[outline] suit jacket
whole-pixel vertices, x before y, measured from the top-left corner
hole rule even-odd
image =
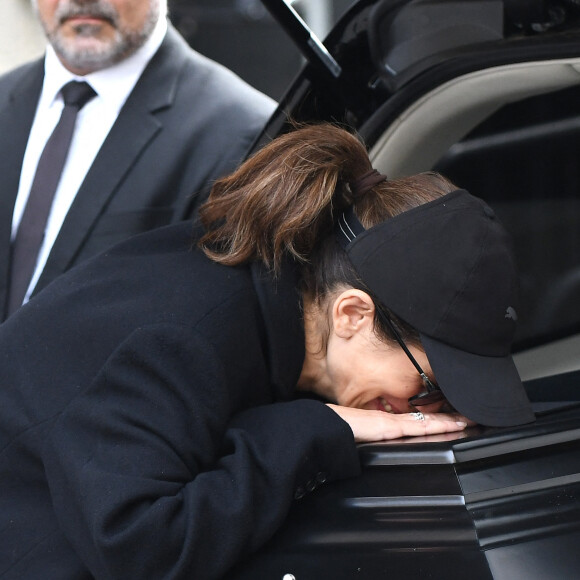
[[[275,281],[258,266],[222,267],[192,248],[190,224],[176,224],[140,235],[62,275],[0,326],[0,576],[5,580],[60,580],[92,578],[200,580],[222,578],[234,563],[263,545],[280,525],[294,500],[325,482],[358,474],[360,468],[351,428],[321,401],[294,398],[294,388],[303,366],[304,336],[295,272],[288,265]]]
[[[61,229],[34,293],[72,266],[134,234],[191,217],[213,181],[232,170],[240,161],[275,108],[274,102],[248,85],[228,70],[192,50],[171,26],[160,48],[149,63],[120,113],[79,190]],[[6,301],[9,266],[11,221],[24,153],[42,86],[44,71],[43,61],[39,60],[12,71],[0,79],[0,312]]]

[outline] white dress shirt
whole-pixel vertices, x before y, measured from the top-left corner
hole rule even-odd
[[[86,175],[125,102],[146,66],[159,47],[167,31],[167,20],[161,17],[152,34],[145,44],[131,56],[114,66],[80,77],[73,74],[62,65],[51,46],[47,47],[45,59],[45,73],[43,86],[24,156],[18,192],[14,209],[12,225],[12,241],[15,236],[23,214],[39,159],[44,147],[60,118],[63,106],[60,90],[68,81],[75,80],[88,82],[98,95],[82,108],[78,115],[70,148],[48,219],[44,237],[33,276],[24,300],[26,303],[41,274],[65,218]]]

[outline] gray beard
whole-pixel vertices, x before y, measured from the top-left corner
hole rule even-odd
[[[114,38],[108,42],[103,42],[91,47],[78,47],[74,42],[63,38],[58,31],[52,33],[45,30],[48,40],[63,63],[68,67],[72,69],[95,71],[107,68],[123,60],[141,48],[152,34],[159,17],[160,8],[158,2],[152,2],[149,13],[141,29],[137,31],[129,31],[120,27],[117,14],[108,4],[97,1],[89,3],[72,0],[71,4],[65,5],[55,16],[58,21],[65,16],[87,12],[87,7],[93,15],[107,18],[113,24],[115,31]],[[78,25],[75,29],[78,36],[89,38],[94,35],[95,29],[92,25]]]
[[[111,41],[89,48],[79,48],[72,42],[64,40],[57,34],[51,35],[47,38],[62,61],[72,68],[96,71],[109,67],[123,60],[138,50],[148,40],[152,30],[142,30],[141,34],[124,34],[117,29],[115,36]],[[78,36],[92,37],[93,33],[92,26],[78,26],[77,31]]]

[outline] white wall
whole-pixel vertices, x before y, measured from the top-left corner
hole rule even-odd
[[[292,4],[303,17],[305,21],[314,33],[319,39],[323,40],[332,27],[333,21],[333,7],[332,0],[292,0]]]
[[[0,0],[0,74],[22,63],[37,57],[44,53],[45,38],[40,25],[37,20],[31,5],[31,0]]]

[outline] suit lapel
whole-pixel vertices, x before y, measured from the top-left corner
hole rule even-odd
[[[10,245],[11,227],[14,205],[18,190],[21,170],[24,154],[42,86],[44,73],[43,60],[27,65],[27,69],[8,95],[0,110],[0,305],[3,310],[6,299],[10,260]]]
[[[163,126],[155,114],[159,110],[172,106],[181,67],[185,58],[187,47],[170,25],[166,36],[160,48],[146,68],[120,113],[79,190],[64,222],[36,288],[35,293],[44,287],[47,283],[70,267],[109,201],[117,190],[120,183],[138,159],[143,149],[147,147]]]

